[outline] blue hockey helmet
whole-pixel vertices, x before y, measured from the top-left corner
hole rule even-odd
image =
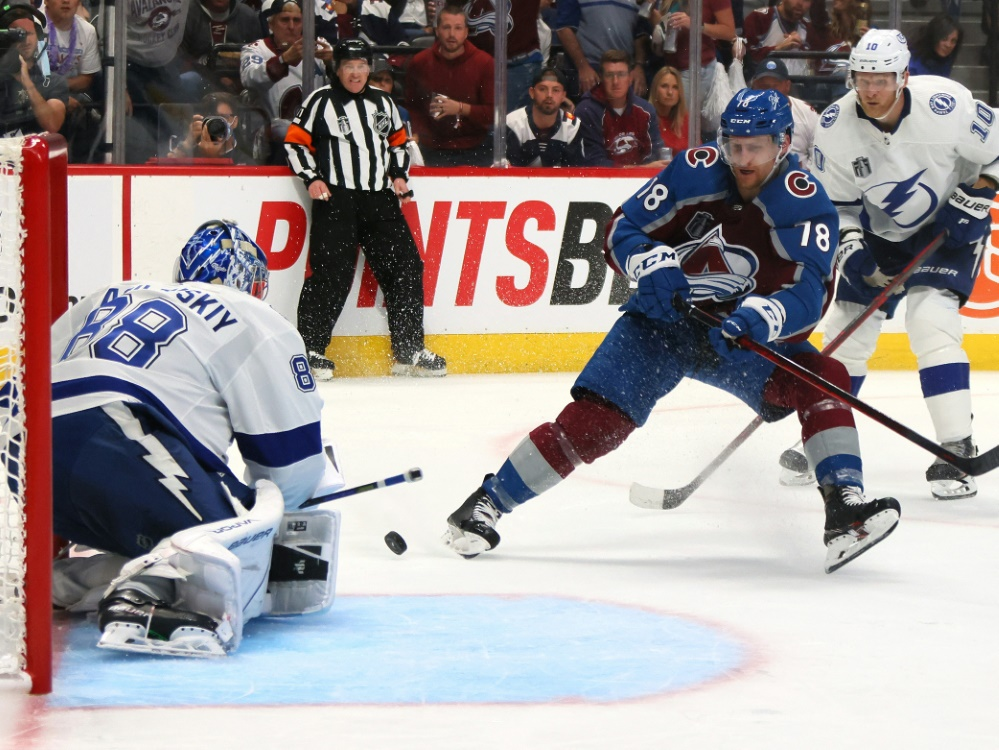
[[[771,136],[778,148],[776,157],[779,162],[789,150],[794,126],[790,102],[784,94],[773,89],[755,90],[744,88],[735,94],[726,107],[720,118],[720,126],[718,130],[718,140],[722,155],[728,163],[732,163],[730,158],[729,139],[734,138],[758,136]]]
[[[234,223],[226,220],[211,220],[201,225],[190,238],[182,250],[175,267],[175,282],[192,281],[221,284],[247,293],[259,299],[265,299],[268,289],[269,272],[265,253],[254,241]]]

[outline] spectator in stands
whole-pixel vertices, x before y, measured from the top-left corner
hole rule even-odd
[[[649,31],[648,25],[638,16],[642,0],[621,0],[617,2],[588,2],[584,0],[558,0],[555,31],[566,55],[574,67],[567,71],[570,98],[576,99],[595,87],[600,81],[598,71],[602,54],[609,50],[633,51],[633,58],[636,63],[631,69],[629,82],[636,95],[644,96],[647,89],[645,70]]]
[[[242,85],[251,91],[264,108],[270,120],[271,163],[284,163],[283,141],[289,122],[302,106],[302,73],[303,45],[301,0],[265,0],[260,14],[269,28],[269,35],[244,47],[241,54],[240,72]],[[324,65],[332,60],[333,47],[324,38],[317,38],[313,76],[314,89],[328,84]]]
[[[433,36],[433,20],[429,18],[424,0],[364,0],[361,6],[359,17],[362,36],[375,45],[392,45],[407,44],[417,37]]]
[[[48,131],[56,134],[63,125],[69,93],[65,77],[48,72],[48,56],[39,50],[38,38],[44,38],[46,25],[45,16],[30,4],[15,0],[4,6],[0,16],[0,29],[16,29],[25,32],[25,39],[14,43],[0,56],[0,136],[9,137]]]
[[[650,89],[650,102],[656,111],[659,129],[664,145],[671,149],[673,157],[679,152],[688,148],[689,130],[689,115],[684,88],[680,73],[675,67],[665,66],[654,75]]]
[[[701,101],[706,99],[716,69],[714,64],[718,55],[717,42],[731,42],[737,34],[731,0],[702,0],[702,17],[700,85]],[[676,31],[675,52],[663,51],[663,63],[681,71],[681,80],[684,91],[690,91],[690,16],[686,11],[687,3],[676,0],[661,0],[649,12],[649,22],[654,27],[664,20],[669,28]]]
[[[809,11],[812,0],[779,0],[776,5],[758,9],[746,17],[744,24],[744,32],[749,48],[749,54],[754,66],[774,52],[812,50],[811,25],[805,18]],[[811,67],[806,59],[787,59],[787,68],[792,75],[803,76],[810,75]]]
[[[920,29],[913,43],[909,71],[910,75],[936,75],[950,78],[953,65],[960,51],[963,40],[963,29],[954,19],[945,14],[938,14]]]
[[[791,85],[787,68],[784,62],[777,58],[766,58],[757,68],[751,82],[751,88],[757,90],[774,89],[785,95],[790,102],[794,126],[790,151],[799,157],[799,162],[804,169],[810,169],[813,142],[819,116],[812,106],[803,100],[790,95]]]
[[[512,167],[565,167],[582,165],[582,142],[580,122],[571,114],[564,111],[561,105],[566,98],[566,82],[563,73],[557,69],[549,67],[538,72],[529,90],[531,104],[507,114],[506,153]]]
[[[528,93],[535,78],[543,66],[544,58],[541,49],[538,21],[540,13],[541,0],[519,0],[510,3],[507,18],[507,98],[506,109],[508,113],[530,104],[531,99]],[[496,13],[492,0],[468,0],[464,5],[470,29],[469,38],[477,47],[495,58],[495,23]]]
[[[61,131],[69,145],[71,162],[85,161],[93,141],[98,137],[100,116],[93,107],[92,89],[95,77],[101,70],[101,59],[97,33],[93,26],[77,13],[81,0],[45,0],[48,35],[47,51],[50,70],[66,79],[69,93],[66,105],[66,117]]]
[[[656,111],[649,102],[637,96],[630,86],[632,65],[628,54],[621,50],[608,50],[601,57],[599,64],[601,82],[582,97],[575,109],[575,115],[580,120],[582,132],[583,163],[588,166],[627,167],[646,166],[663,168],[668,162],[659,158],[663,144],[659,129]]]
[[[467,15],[461,6],[446,6],[437,16],[436,40],[432,47],[414,55],[407,70],[405,86],[405,102],[427,166],[489,166],[492,160],[492,141],[488,138],[493,119],[494,97],[493,58],[468,41]]]
[[[168,152],[168,159],[222,159],[224,163],[242,165],[252,163],[246,154],[238,148],[236,133],[239,125],[238,100],[227,92],[218,92],[208,95],[201,103],[197,113],[193,115],[185,138]]]
[[[262,38],[259,15],[241,0],[198,0],[189,12],[180,49],[191,69],[187,76],[195,79],[197,88],[220,88],[238,94],[243,88],[237,71],[235,75],[226,75],[209,69],[211,52],[215,45],[230,44],[244,45]]]
[[[831,11],[826,8],[826,0],[813,0],[810,15],[812,34],[811,45],[813,49],[827,50],[835,46],[842,50],[847,51],[858,42],[860,38],[869,28],[868,19],[858,6],[858,0],[831,0]]]

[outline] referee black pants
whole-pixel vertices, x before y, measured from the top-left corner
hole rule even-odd
[[[298,328],[308,350],[323,353],[329,344],[333,329],[346,303],[355,272],[359,244],[384,295],[393,356],[398,360],[410,362],[415,353],[424,348],[423,314],[423,262],[401,211],[398,198],[391,189],[373,192],[330,186],[331,196],[328,201],[313,200],[309,256],[311,275],[305,281],[298,304]]]

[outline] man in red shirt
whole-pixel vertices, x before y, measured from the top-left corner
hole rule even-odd
[[[427,166],[489,166],[492,161],[492,142],[489,136],[493,119],[494,96],[493,79],[493,58],[467,41],[468,25],[465,11],[459,7],[449,6],[440,11],[436,25],[436,41],[432,47],[414,56],[407,71],[405,86],[405,102]]]

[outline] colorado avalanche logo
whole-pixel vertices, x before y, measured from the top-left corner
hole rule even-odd
[[[740,297],[752,291],[756,286],[755,276],[759,268],[759,259],[749,248],[728,243],[723,236],[719,225],[701,239],[686,243],[675,248],[678,258],[690,284],[692,301],[696,302],[705,300],[722,301]]]
[[[684,153],[686,161],[691,167],[704,166],[710,167],[718,160],[719,156],[717,149],[710,147],[701,146],[687,149]]]
[[[790,194],[799,198],[809,198],[816,194],[817,190],[817,186],[809,177],[806,173],[799,171],[790,171],[785,178],[785,184]]]
[[[838,117],[840,112],[840,108],[838,104],[832,104],[824,110],[820,118],[820,125],[824,128],[829,128],[834,124]]]
[[[153,9],[144,23],[149,28],[154,31],[161,31],[167,28],[172,18],[177,12],[166,6],[160,6]]]
[[[610,146],[609,150],[611,154],[616,155],[626,154],[639,148],[639,143],[637,139],[632,133],[622,133],[615,137]]]
[[[926,170],[921,170],[908,179],[883,183],[874,186],[865,192],[865,201],[879,208],[900,228],[910,228],[918,225],[935,211],[939,202],[938,196],[926,185],[919,180]]]
[[[381,112],[376,112],[373,117],[373,122],[372,127],[380,136],[386,136],[389,134],[391,127],[391,118],[387,113]]]
[[[937,93],[930,97],[929,102],[930,109],[934,114],[941,115],[946,115],[955,109],[956,105],[956,99],[952,95],[945,93]]]

